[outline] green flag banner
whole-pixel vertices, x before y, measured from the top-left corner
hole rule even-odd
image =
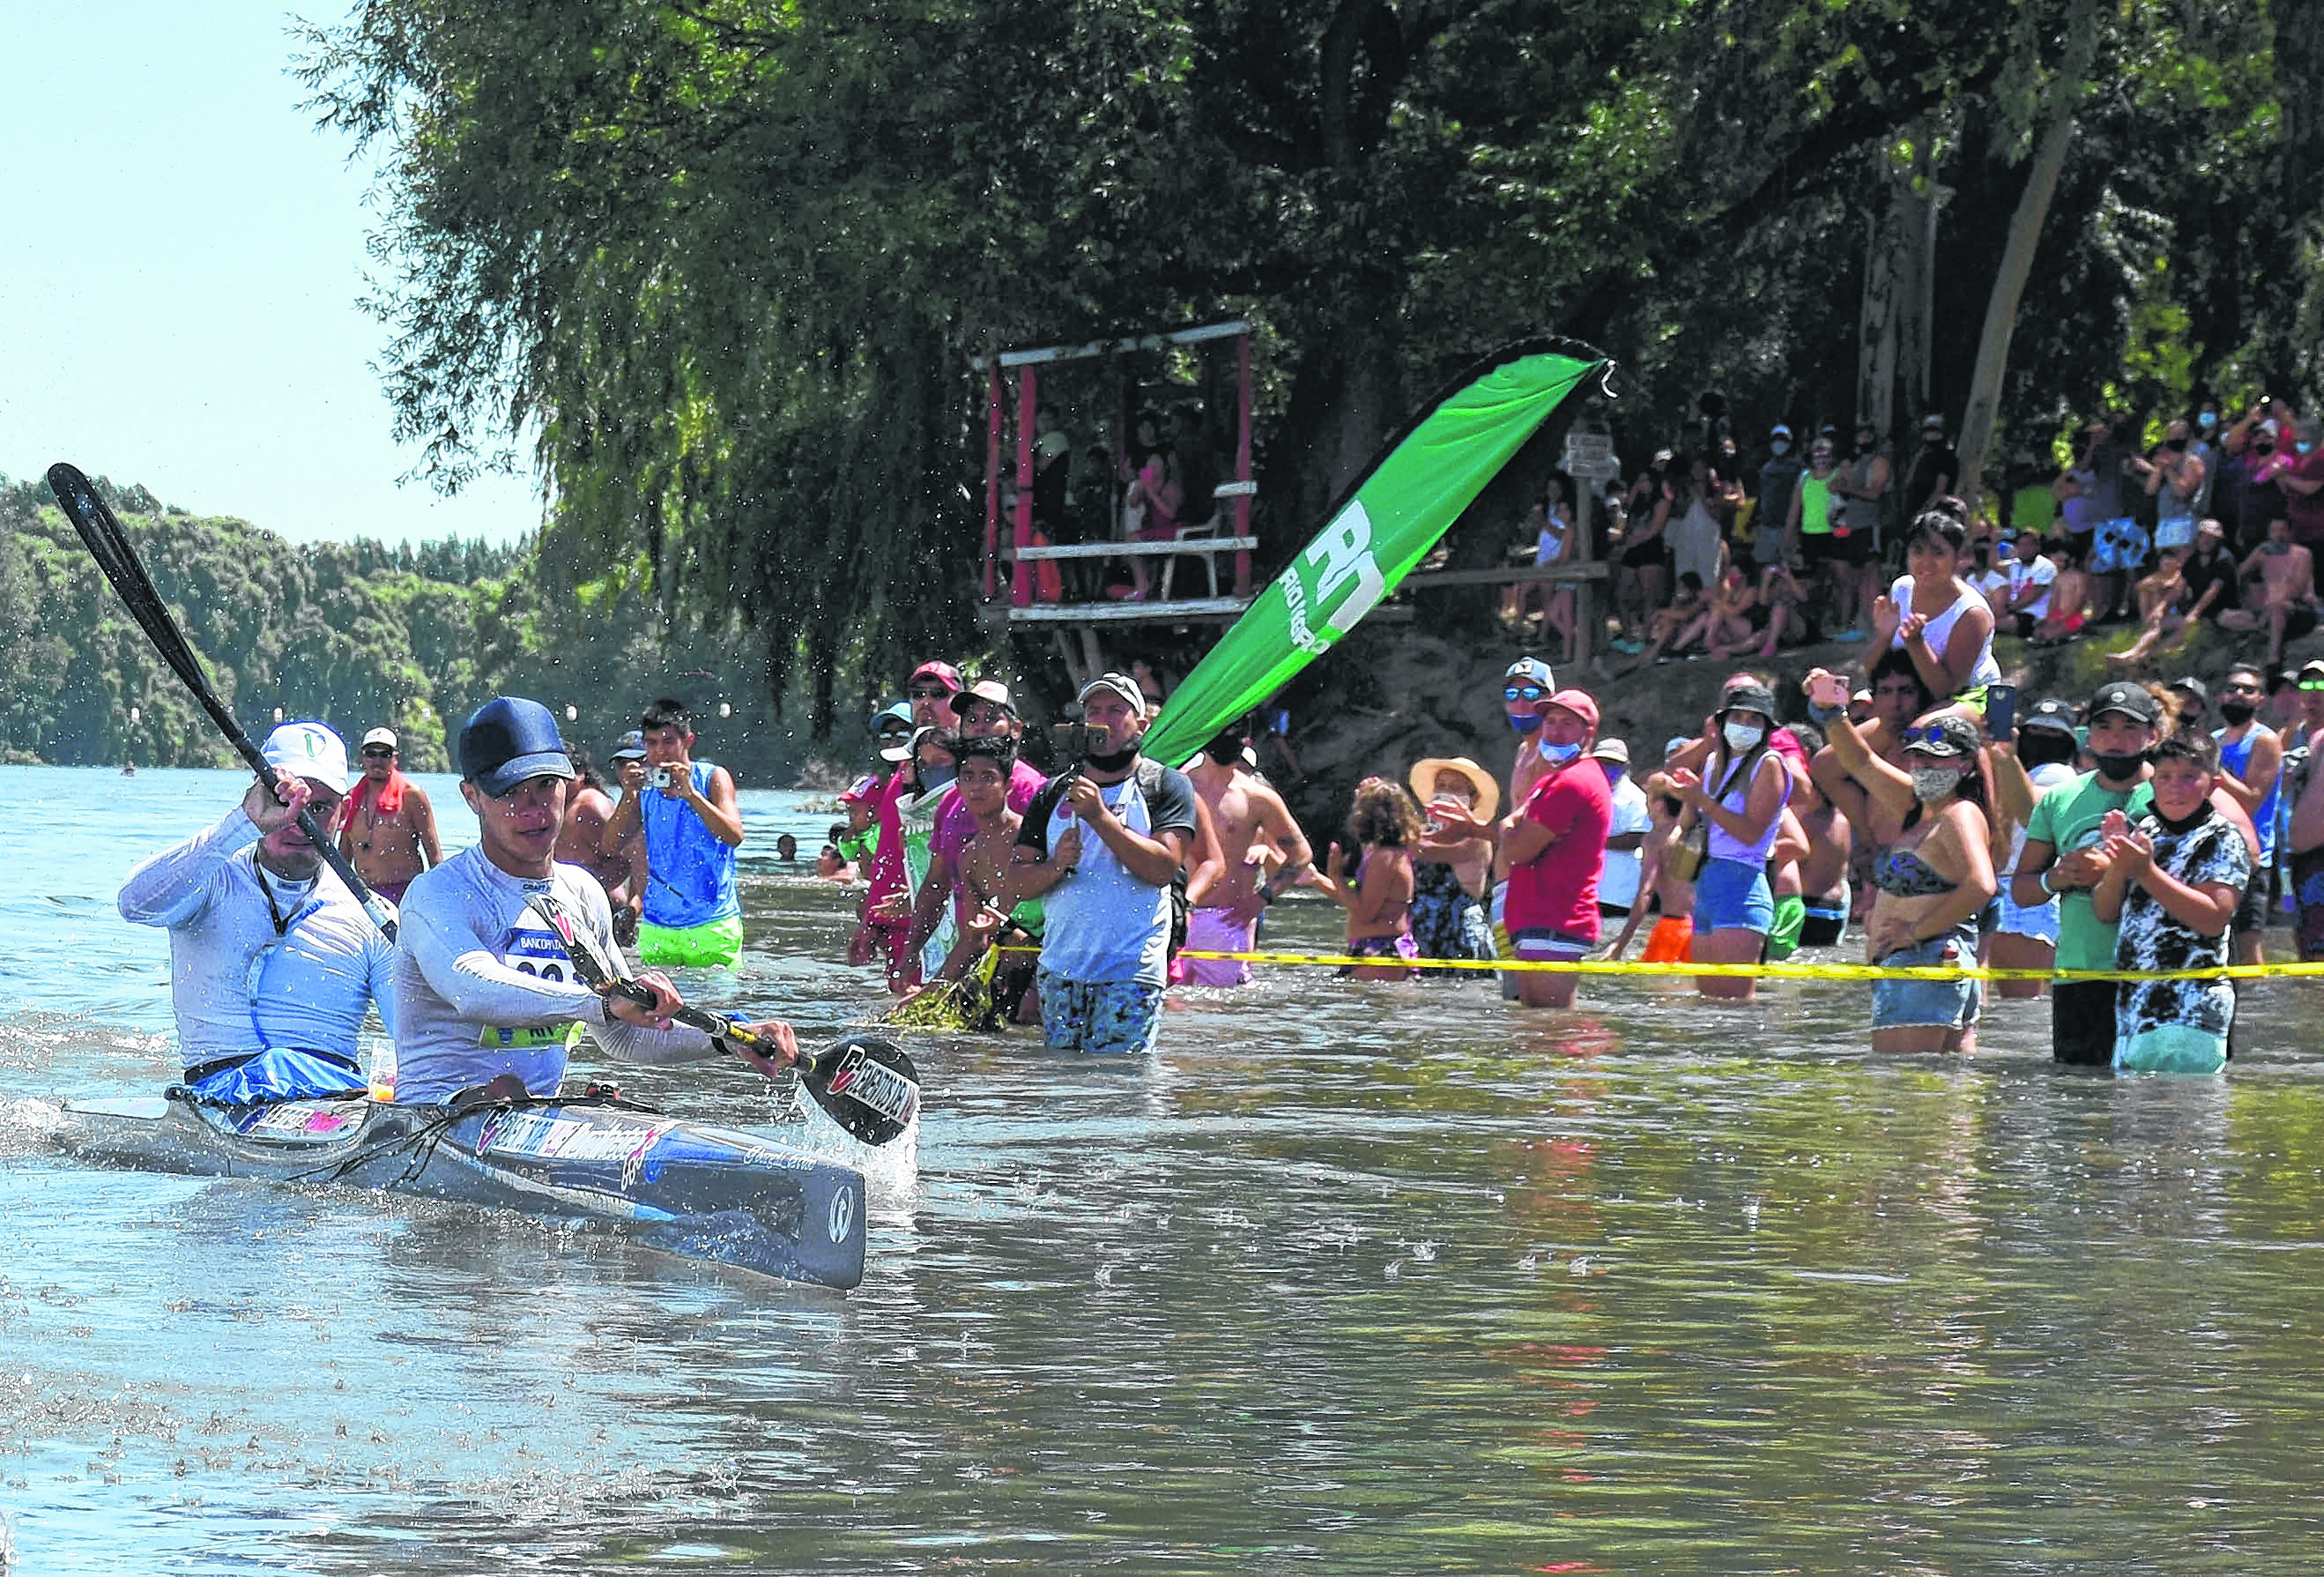
[[[1600,377],[1609,363],[1598,351],[1572,342],[1536,337],[1508,346],[1463,372],[1398,433],[1329,515],[1328,523],[1229,630],[1169,698],[1142,742],[1145,754],[1173,765],[1193,754],[1229,723],[1266,700],[1389,595],[1531,435],[1554,417],[1577,390]]]

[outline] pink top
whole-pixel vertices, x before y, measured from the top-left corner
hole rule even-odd
[[[1533,861],[1511,871],[1504,913],[1505,927],[1512,936],[1527,930],[1549,930],[1593,942],[1599,936],[1598,889],[1611,819],[1611,792],[1606,775],[1586,756],[1553,771],[1536,783],[1524,807],[1525,816],[1557,834],[1554,842]],[[1572,770],[1586,764],[1591,770]]]

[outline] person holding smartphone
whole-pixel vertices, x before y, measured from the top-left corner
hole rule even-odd
[[[724,769],[689,755],[696,740],[689,710],[674,697],[651,702],[641,717],[648,774],[644,790],[624,797],[600,835],[600,852],[610,858],[642,829],[647,867],[638,935],[640,960],[647,967],[731,965],[741,956],[742,930],[736,883],[736,851],[744,836],[733,778]]]

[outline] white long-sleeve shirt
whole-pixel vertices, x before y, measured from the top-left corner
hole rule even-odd
[[[520,880],[492,864],[480,848],[470,848],[414,879],[403,899],[394,985],[398,1011],[396,1102],[432,1102],[507,1073],[518,1075],[532,1095],[554,1094],[565,1073],[572,1028],[586,1024],[610,1054],[625,1061],[659,1064],[697,1060],[715,1054],[708,1035],[682,1026],[660,1032],[610,1018],[601,997],[576,979],[562,943],[524,904],[528,892],[549,892],[593,934],[618,970],[627,971],[613,938],[610,908],[603,888],[582,867],[556,863],[548,881]]]
[[[260,870],[254,860],[260,832],[239,807],[213,826],[144,862],[133,871],[118,894],[119,912],[133,922],[170,930],[173,1008],[186,1065],[282,1047],[327,1051],[358,1061],[357,1038],[367,1008],[375,1001],[392,1035],[395,1025],[392,992],[393,949],[361,905],[327,866],[308,882],[294,883]]]

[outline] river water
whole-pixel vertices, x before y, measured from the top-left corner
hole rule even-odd
[[[54,1100],[154,1090],[172,1073],[162,935],[121,923],[112,894],[135,859],[220,815],[242,782],[228,773],[0,769],[0,821],[13,865],[0,896],[0,1496],[25,1572],[2292,1572],[2316,1563],[2324,1136],[2314,988],[2273,982],[2253,991],[2230,1077],[2111,1080],[2049,1065],[2045,1003],[1999,1003],[1973,1062],[1870,1057],[1864,986],[1784,982],[1756,1006],[1713,1010],[1665,984],[1590,982],[1575,1012],[1528,1014],[1475,982],[1351,986],[1318,971],[1270,970],[1253,991],[1177,996],[1155,1057],[1123,1066],[1055,1057],[1030,1038],[909,1038],[927,1085],[916,1167],[876,1167],[868,1278],[848,1296],[700,1267],[600,1232],[426,1202],[87,1169],[43,1147]],[[797,795],[746,792],[746,962],[685,982],[706,1000],[788,1016],[818,1038],[878,1010],[877,982],[837,964],[850,899],[774,863],[775,832],[821,841]],[[702,1119],[788,1132],[768,1089],[729,1064],[621,1073],[631,1094]],[[1276,941],[1330,943],[1336,910],[1286,903]],[[448,779],[423,779],[456,845],[474,829]]]

